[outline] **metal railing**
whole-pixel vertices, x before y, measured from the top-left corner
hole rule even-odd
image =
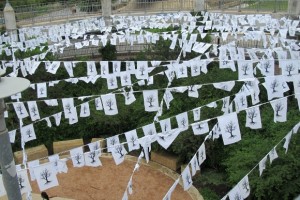
[[[245,11],[258,12],[256,13],[263,12],[269,12],[273,13],[280,12],[288,12],[288,0],[205,0],[205,6],[207,10],[227,10],[241,12]]]
[[[66,20],[74,18],[82,18],[96,14],[100,15],[101,8],[101,4],[100,0],[92,1],[94,2],[86,1],[81,1],[69,3],[68,1],[50,3],[36,4],[27,5],[19,6],[14,7],[16,15],[16,19],[19,24],[37,23],[42,22],[49,22],[59,20]]]
[[[113,12],[114,14],[119,13],[125,13],[140,12],[144,13],[153,12],[177,11],[193,11],[195,3],[195,0],[129,0],[125,2],[120,2],[117,7],[113,7]]]

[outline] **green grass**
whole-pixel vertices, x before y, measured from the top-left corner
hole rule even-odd
[[[288,9],[288,1],[284,0],[276,0],[268,1],[260,0],[257,0],[253,1],[245,1],[242,3],[249,4],[249,6],[243,9],[251,10],[266,11],[277,11],[275,12],[283,11],[287,11]]]

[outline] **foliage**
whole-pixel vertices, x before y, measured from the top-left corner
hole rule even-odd
[[[110,42],[108,42],[105,47],[103,47],[99,49],[99,53],[101,54],[102,58],[102,60],[112,61],[117,59],[117,52],[116,47],[115,45],[111,45]]]

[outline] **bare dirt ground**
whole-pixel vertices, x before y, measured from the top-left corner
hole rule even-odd
[[[121,200],[133,170],[136,163],[131,161],[126,160],[121,165],[116,166],[112,158],[100,158],[104,166],[93,168],[94,167],[73,168],[71,161],[68,161],[69,172],[65,174],[58,174],[59,186],[49,189],[46,191],[50,197],[56,197],[54,196],[69,198],[79,200]],[[157,200],[162,199],[174,182],[173,179],[158,171],[142,164],[141,163],[139,170],[134,173],[133,178],[133,194],[128,196],[130,200]],[[191,198],[187,192],[183,191],[183,188],[178,184],[172,195],[172,200],[191,200]],[[34,193],[40,193],[40,192],[36,183],[35,181],[30,183]]]

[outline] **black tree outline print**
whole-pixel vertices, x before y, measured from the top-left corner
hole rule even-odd
[[[70,104],[71,103],[67,103],[65,106],[65,108],[68,112],[69,114],[73,113],[71,112],[72,108]]]
[[[196,129],[201,130],[205,128],[203,126],[202,128],[202,123],[198,123],[196,127]]]
[[[50,180],[49,179],[50,175],[51,177],[51,172],[46,168],[40,173],[40,177],[41,179],[47,181],[43,184],[45,185],[50,183],[52,181]]]
[[[31,138],[32,136],[32,134],[31,136],[32,132],[30,128],[29,127],[26,131],[26,134],[28,138]]]
[[[113,77],[109,78],[109,80],[110,86],[114,86],[115,85],[115,81]]]
[[[187,121],[186,118],[182,118],[180,121],[180,124],[184,127],[186,127],[187,123],[186,125]]]
[[[106,99],[106,106],[108,106],[110,111],[114,109],[113,108],[114,103],[112,99],[108,99],[107,101]]]
[[[272,93],[276,93],[278,91],[276,89],[279,85],[279,81],[278,83],[277,79],[273,79],[275,80],[271,82],[270,88],[272,89]]]
[[[245,191],[246,189],[247,194],[250,190],[249,185],[249,183],[245,178],[242,183],[242,187]]]
[[[39,89],[40,95],[44,95],[45,88],[42,87]]]
[[[288,76],[292,76],[291,72],[294,70],[295,70],[295,68],[293,64],[288,64],[286,67],[285,71],[289,72],[288,73],[287,77]]]
[[[21,115],[25,114],[22,112],[23,108],[21,104],[19,104],[16,106],[16,110],[20,112],[18,113]]]
[[[189,174],[186,174],[185,178],[187,183],[188,183],[189,186],[192,182],[191,179],[191,178]]]
[[[237,136],[232,134],[234,133],[233,132],[236,128],[236,127],[233,122],[234,121],[230,121],[227,125],[226,124],[225,131],[229,133],[230,135],[229,139],[230,138],[233,138]]]
[[[133,147],[135,147],[136,146],[135,141],[136,143],[137,139],[134,135],[131,135],[130,139],[130,143],[131,142]]]
[[[142,73],[139,75],[143,76],[144,75],[144,71],[146,71],[146,70],[145,66],[140,66],[139,71]]]
[[[30,109],[30,110],[34,117],[37,116],[37,112],[36,114],[37,110],[36,106],[32,106]]]
[[[248,110],[247,117],[251,120],[250,123],[251,124],[253,125],[257,123],[258,122],[254,122],[254,117],[255,119],[258,115],[258,113],[257,113],[255,108],[252,108]]]
[[[276,117],[280,117],[281,115],[278,113],[284,109],[284,107],[282,103],[283,102],[279,102],[275,104],[275,107]]]
[[[246,100],[245,96],[241,95],[243,96],[240,96],[239,101],[240,99],[241,106],[245,106],[246,104],[245,105]]]
[[[269,73],[270,71],[267,70],[270,68],[271,68],[271,64],[269,60],[265,61],[264,60],[263,67],[265,69],[265,73]]]
[[[96,151],[90,151],[88,155],[88,156],[91,160],[90,163],[92,164],[96,162],[95,158],[96,156]]]
[[[81,164],[82,154],[81,153],[77,153],[74,158],[77,162],[78,166],[79,165]]]
[[[245,73],[242,75],[248,75],[248,73],[247,73],[250,68],[248,64],[244,64],[243,66],[242,64],[241,70]]]
[[[149,103],[149,107],[148,105],[149,108],[153,107],[153,102],[154,104],[155,99],[154,95],[151,95],[146,98],[146,102]]]
[[[115,153],[119,154],[120,155],[120,159],[124,157],[123,148],[123,146],[121,145],[117,145],[115,148]]]
[[[26,187],[22,184],[25,182],[25,179],[20,175],[19,174],[17,179],[18,179],[19,188],[22,190],[22,189]]]
[[[237,193],[239,192],[235,193],[234,200],[243,200],[243,199],[239,193]]]
[[[126,73],[123,77],[122,77],[126,84],[127,82],[128,84],[129,77]]]

